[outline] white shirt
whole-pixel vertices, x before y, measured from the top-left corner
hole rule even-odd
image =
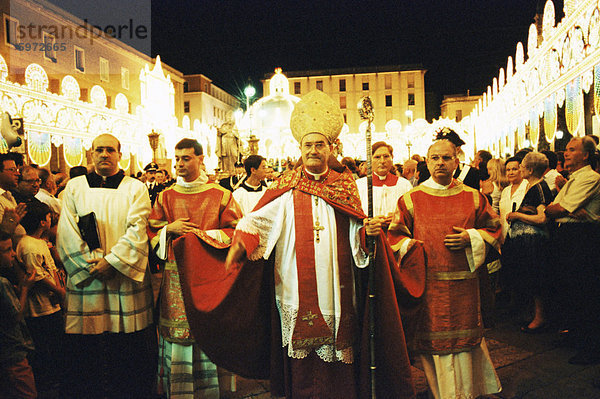
[[[373,186],[373,216],[386,216],[395,211],[399,198],[405,193],[409,191],[413,188],[412,184],[406,179],[402,177],[398,177],[396,185],[392,186],[382,185],[384,186]],[[367,214],[368,208],[368,196],[367,177],[362,177],[356,181],[358,188],[364,214]],[[385,177],[381,177],[374,173],[373,175],[373,179],[385,180]]]
[[[509,226],[506,220],[506,215],[513,211],[513,204],[515,204],[514,209],[519,209],[522,201],[527,191],[528,185],[528,180],[523,179],[516,191],[511,196],[511,189],[512,185],[507,186],[502,192],[499,205],[499,209],[500,217],[502,225],[502,229],[503,237],[505,238],[508,232],[508,228]]]

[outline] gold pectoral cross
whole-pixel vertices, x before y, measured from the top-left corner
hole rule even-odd
[[[314,314],[309,310],[305,315],[301,317],[301,320],[308,323],[310,325],[308,326],[312,326],[315,323],[312,321],[318,317],[316,314]]]
[[[316,237],[316,242],[318,243],[320,242],[320,238],[319,233],[320,231],[325,229],[324,226],[320,225],[319,221],[316,221],[314,226],[313,229],[315,231]]]

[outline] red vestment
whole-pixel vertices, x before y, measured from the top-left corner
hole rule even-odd
[[[281,324],[275,302],[272,264],[260,261],[239,265],[227,273],[218,266],[219,254],[192,235],[187,235],[174,242],[188,317],[195,338],[212,361],[240,375],[255,378],[270,378],[272,393],[280,395],[291,392],[285,385],[286,377],[284,367],[286,357],[282,347]],[[376,281],[378,294],[376,301],[376,331],[377,389],[379,397],[412,398],[414,394],[398,302],[408,305],[422,294],[424,285],[423,248],[417,247],[404,260],[401,268],[396,267],[393,255],[382,234],[378,239],[376,255]],[[286,174],[267,191],[255,209],[259,209],[290,190],[320,197],[335,209],[337,220],[352,218],[361,219],[362,215],[354,181],[348,172],[338,173],[332,170],[323,182],[309,181],[298,169]],[[362,273],[355,270],[357,316],[361,331],[352,331],[354,336],[360,336],[360,340],[354,341],[356,389],[362,397],[369,397],[368,386],[369,376],[366,311],[368,304],[364,293],[367,285],[360,283]],[[259,237],[249,234],[236,232],[236,237],[243,242],[249,253],[258,245]],[[207,261],[205,269],[189,267],[190,261],[199,256],[210,257],[216,261]],[[354,385],[349,381],[322,381],[322,384]],[[340,267],[352,267],[340,263]]]
[[[215,239],[207,234],[208,230],[220,230],[219,235],[227,241],[233,234],[236,222],[241,216],[241,211],[233,199],[231,192],[214,183],[209,183],[191,187],[186,187],[177,184],[161,192],[149,217],[148,234],[154,249],[158,244],[159,237],[158,233],[164,226],[181,218],[189,218],[190,222],[197,224],[199,228],[195,234],[208,245],[219,250],[225,254],[224,248],[228,248],[230,244]],[[170,342],[188,343],[193,341],[189,328],[182,297],[178,272],[172,247],[169,245],[161,289],[159,329],[161,335]],[[201,259],[195,259],[190,266],[201,267]]]
[[[440,355],[465,351],[479,345],[483,332],[480,308],[479,284],[478,273],[488,273],[486,268],[470,271],[465,250],[451,251],[444,244],[445,235],[456,233],[452,226],[461,227],[465,229],[476,229],[486,243],[499,251],[499,243],[501,232],[499,219],[484,196],[476,190],[455,181],[446,190],[440,190],[421,185],[406,194],[400,199],[388,231],[388,239],[394,251],[399,251],[407,239],[423,240],[428,261],[427,270],[427,284],[420,322],[416,327],[414,349],[419,352]]]

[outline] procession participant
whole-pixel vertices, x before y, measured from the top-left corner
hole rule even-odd
[[[468,186],[480,190],[480,177],[479,170],[459,161],[458,165],[454,173],[453,177]],[[461,148],[465,143],[455,131],[449,128],[443,128],[437,133],[436,140],[440,140],[443,139],[448,140],[454,144],[457,149],[457,154],[464,157],[464,153]]]
[[[398,199],[405,193],[413,188],[409,181],[392,173],[393,165],[393,147],[382,141],[372,144],[372,165],[373,175],[372,179],[373,189],[373,215],[383,217],[385,226],[389,225],[392,215],[395,210]],[[363,210],[366,215],[368,204],[367,198],[368,194],[367,183],[367,177],[365,176],[356,181],[358,188]]]
[[[149,398],[155,393],[156,331],[153,325],[153,314],[152,292],[147,264],[148,256],[147,218],[150,212],[150,201],[144,184],[125,175],[119,168],[121,154],[119,141],[109,133],[96,136],[92,144],[93,172],[70,180],[64,191],[63,206],[58,226],[57,247],[67,273],[66,350],[68,368],[61,398]]]
[[[266,190],[266,186],[265,179],[267,175],[268,169],[266,161],[261,155],[251,155],[244,161],[244,165],[246,172],[246,177],[238,188],[233,192],[233,196],[237,202],[239,204],[243,214],[246,214],[253,210],[255,206]]]
[[[234,166],[235,166],[234,172],[231,173],[226,177],[220,180],[219,184],[224,188],[232,192],[236,190],[242,183],[242,182],[246,176],[244,166],[241,162],[236,162]]]
[[[431,391],[435,398],[474,397],[499,392],[501,388],[488,352],[483,335],[483,325],[480,307],[479,268],[484,262],[487,246],[498,251],[501,231],[499,221],[484,195],[452,178],[453,174],[459,163],[455,146],[450,140],[438,140],[428,149],[427,164],[432,177],[400,198],[388,232],[388,239],[394,251],[398,251],[400,256],[416,242],[423,242],[428,261],[427,272],[427,285],[421,322],[417,324],[416,338],[412,348],[420,355]],[[487,268],[482,268],[481,273],[487,273]]]
[[[159,192],[163,189],[162,185],[156,180],[156,175],[159,168],[157,164],[152,162],[147,164],[144,169],[145,173],[144,174],[146,178],[145,183],[146,187],[147,187],[151,203],[153,205]]]
[[[343,118],[338,105],[320,90],[305,94],[291,115],[291,131],[300,144],[303,165],[283,175],[266,191],[254,210],[240,221],[227,257],[226,272],[218,267],[180,267],[186,307],[194,336],[216,363],[238,374],[255,378],[270,378],[272,395],[292,397],[350,398],[369,396],[369,367],[365,306],[365,285],[358,283],[369,260],[361,246],[365,232],[361,227],[362,211],[356,185],[349,170],[335,171],[327,163],[336,161],[331,156],[331,144],[342,130]],[[400,278],[402,270],[390,265],[395,260],[381,232],[380,217],[365,222],[367,235],[378,235],[376,276],[377,280],[376,323],[377,392],[380,397],[411,398],[415,396],[396,295],[406,299],[421,295],[424,288],[424,269],[406,268],[407,278]],[[174,243],[178,260],[184,251],[191,249],[211,255],[188,236]],[[274,265],[264,265],[258,260],[271,258]],[[257,262],[238,264],[245,256]],[[215,288],[212,292],[203,289],[212,282]],[[422,260],[423,252],[414,251]]]
[[[578,352],[568,360],[572,364],[593,364],[600,363],[600,300],[599,296],[600,280],[598,272],[600,265],[597,249],[597,245],[600,239],[600,175],[593,170],[596,165],[596,145],[592,138],[586,136],[572,138],[564,151],[564,166],[569,172],[569,180],[559,192],[553,202],[546,207],[546,215],[558,223],[552,239],[553,257],[555,261],[554,269],[550,275],[552,279],[555,305],[560,320],[568,330],[570,338],[578,347]]]
[[[191,335],[182,297],[179,275],[171,243],[175,239],[189,232],[194,232],[209,243],[219,248],[233,235],[235,223],[242,215],[237,204],[233,198],[231,192],[214,183],[208,183],[208,178],[200,166],[203,159],[202,146],[194,139],[182,139],[175,147],[176,172],[178,176],[177,183],[159,194],[149,218],[148,233],[153,248],[160,259],[166,260],[161,287],[159,310],[159,357],[158,361],[159,381],[159,393],[166,392],[168,398],[219,398],[219,386],[216,366],[202,351]]]

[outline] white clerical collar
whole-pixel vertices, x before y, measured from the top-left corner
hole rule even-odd
[[[177,184],[183,187],[188,188],[193,188],[207,183],[208,181],[208,177],[204,171],[200,169],[200,173],[198,177],[198,178],[191,182],[187,182],[180,176],[177,177]]]
[[[422,184],[427,187],[439,190],[444,190],[448,189],[452,182],[450,184],[446,185],[442,185],[436,182],[430,177],[429,179],[428,179],[424,182]]]
[[[305,168],[304,167],[304,171],[309,175],[313,177],[315,181],[320,181],[321,177],[325,176],[329,170],[328,168],[323,172],[319,174],[315,174],[310,172]]]

